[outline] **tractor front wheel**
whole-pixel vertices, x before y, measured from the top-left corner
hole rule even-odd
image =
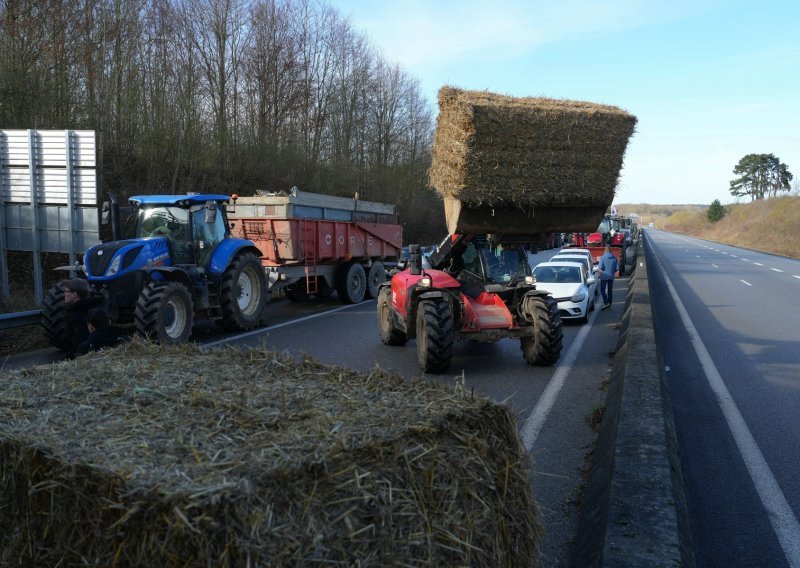
[[[444,300],[424,300],[419,303],[416,321],[416,335],[418,360],[420,368],[423,373],[444,373],[449,369],[453,355],[454,335],[454,324],[450,304]]]
[[[64,290],[61,285],[57,284],[50,288],[43,299],[41,324],[44,329],[44,333],[50,344],[59,349],[66,349],[69,344],[69,334],[67,312],[67,306],[64,299]]]
[[[142,291],[136,304],[134,322],[137,333],[166,345],[175,345],[185,343],[191,335],[194,315],[192,298],[186,287],[177,282],[151,281]]]
[[[245,252],[234,258],[230,265],[223,274],[220,286],[220,305],[222,316],[220,324],[224,329],[233,330],[248,330],[257,327],[260,323],[267,299],[267,282],[265,273],[259,260],[253,253]]]
[[[391,288],[387,286],[381,289],[378,295],[377,304],[377,317],[380,339],[385,345],[396,346],[404,345],[408,340],[405,332],[398,328],[394,325],[391,316]]]
[[[521,339],[521,348],[526,362],[531,365],[542,366],[553,366],[559,359],[562,348],[563,336],[562,322],[558,310],[557,303],[552,296],[530,295],[525,298],[526,319],[530,321],[534,332],[532,336],[526,336]]]

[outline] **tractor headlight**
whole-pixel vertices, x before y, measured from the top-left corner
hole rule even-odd
[[[432,281],[430,277],[426,276],[424,276],[418,281],[418,285],[421,287],[431,287],[432,285]]]
[[[113,276],[119,272],[120,265],[121,261],[121,255],[117,255],[112,262],[106,272],[106,276]]]
[[[524,280],[525,284],[530,285],[531,285],[535,284],[535,280],[534,276],[526,276]]]
[[[573,295],[570,299],[572,302],[579,303],[583,301],[586,297],[586,291],[582,289],[577,292],[577,293]]]

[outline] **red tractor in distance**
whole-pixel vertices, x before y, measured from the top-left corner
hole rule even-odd
[[[615,215],[605,215],[601,221],[597,230],[586,237],[586,246],[592,254],[595,263],[597,263],[600,257],[605,251],[605,244],[611,245],[611,251],[617,259],[619,268],[619,275],[624,274],[627,259],[626,250],[627,245],[624,232],[622,231],[623,225],[622,219]]]
[[[450,367],[456,340],[494,342],[504,338],[519,339],[524,359],[531,365],[551,366],[558,361],[562,347],[563,330],[555,299],[545,291],[537,290],[522,242],[496,242],[491,236],[451,235],[430,258],[431,269],[422,270],[418,244],[410,246],[410,267],[393,275],[379,290],[377,312],[379,333],[383,344],[398,346],[416,338],[418,363],[422,372],[443,373]]]

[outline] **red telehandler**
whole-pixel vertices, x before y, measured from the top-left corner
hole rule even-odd
[[[563,331],[556,300],[547,292],[536,288],[523,244],[530,241],[530,237],[521,236],[518,231],[500,235],[454,230],[429,258],[432,269],[423,270],[418,245],[412,245],[410,266],[401,272],[395,272],[390,281],[383,284],[379,290],[377,310],[378,327],[382,343],[398,347],[415,338],[421,372],[444,373],[450,368],[455,340],[494,342],[504,338],[519,339],[524,359],[531,365],[550,366],[558,361],[562,348]],[[454,220],[450,228],[457,228],[458,221]],[[523,219],[526,229],[531,219]],[[494,209],[488,214],[494,218]]]

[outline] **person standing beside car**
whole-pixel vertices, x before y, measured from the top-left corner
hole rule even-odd
[[[618,261],[611,251],[610,245],[605,245],[605,252],[600,258],[597,265],[598,275],[600,282],[600,290],[603,301],[603,305],[601,309],[606,309],[610,307],[613,300],[613,285],[615,276],[618,269]]]

